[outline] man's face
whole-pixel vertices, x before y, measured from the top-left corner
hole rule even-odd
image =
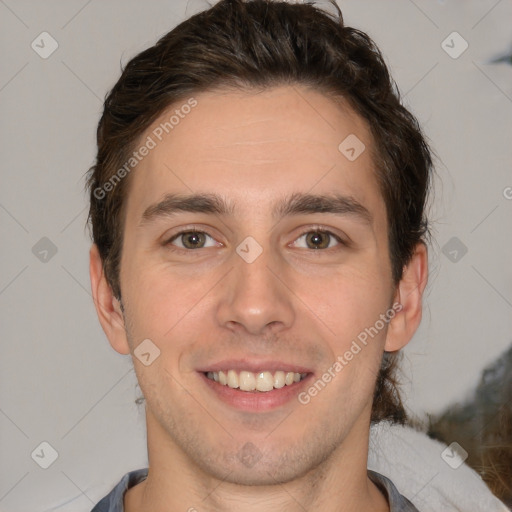
[[[386,327],[378,329],[349,361],[344,355],[361,332],[373,327],[392,304],[394,295],[388,249],[385,205],[378,188],[371,154],[372,138],[364,122],[349,109],[341,109],[321,94],[299,87],[280,87],[260,93],[206,93],[194,96],[198,103],[160,142],[153,131],[181,106],[176,104],[147,130],[140,143],[151,136],[156,145],[132,172],[127,202],[120,279],[128,342],[132,353],[147,338],[161,353],[147,366],[134,357],[135,370],[147,404],[148,442],[169,450],[219,479],[248,484],[284,482],[307,472],[329,457],[347,438],[358,444],[367,435],[373,391],[386,336]],[[304,380],[269,391],[243,391],[208,379],[205,372],[222,370],[252,382],[252,374],[240,374],[245,368],[264,383],[279,370],[308,374]],[[169,195],[216,195],[234,209],[223,214],[169,210],[169,202],[153,208]],[[303,211],[274,216],[274,211],[293,196],[306,195],[347,198],[339,212]],[[367,146],[360,156],[351,162],[352,151],[337,147],[352,133]],[[332,379],[315,393],[307,393],[330,367]],[[270,383],[281,386],[283,373]],[[332,366],[343,357],[342,369]],[[200,231],[178,236],[178,231]]]

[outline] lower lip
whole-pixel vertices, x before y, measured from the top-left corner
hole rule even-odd
[[[251,391],[242,391],[237,388],[232,388],[226,385],[222,385],[215,381],[206,377],[205,373],[199,372],[200,376],[203,380],[222,402],[241,410],[253,412],[262,412],[271,410],[283,405],[295,398],[298,402],[297,396],[307,385],[313,374],[308,374],[303,380],[267,392]]]

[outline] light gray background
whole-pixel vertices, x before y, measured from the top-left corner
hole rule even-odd
[[[128,471],[147,465],[144,414],[134,401],[139,394],[130,356],[121,356],[111,349],[97,320],[90,293],[88,269],[89,238],[84,228],[86,209],[83,176],[95,157],[95,131],[105,95],[120,75],[120,60],[124,63],[192,13],[208,5],[202,0],[189,4],[183,1],[28,1],[0,0],[1,71],[0,76],[1,136],[2,140],[0,206],[2,261],[0,272],[1,342],[0,371],[0,512],[87,511]],[[407,349],[404,363],[406,406],[420,418],[470,394],[483,367],[500,355],[512,342],[511,202],[503,193],[512,183],[512,65],[489,63],[510,48],[512,40],[512,4],[511,0],[460,1],[339,1],[347,24],[368,32],[381,48],[407,104],[418,117],[439,156],[437,198],[432,210],[437,244],[430,250],[431,278],[427,291],[424,323]],[[58,50],[44,60],[30,47],[33,40],[45,30],[58,42]],[[451,58],[440,45],[451,32],[458,31],[470,46],[458,59]],[[44,440],[58,452],[58,459],[45,471],[30,456]],[[42,237],[48,237],[59,251],[45,263],[39,260],[31,249]],[[441,250],[454,235],[467,247],[467,255],[452,263]]]

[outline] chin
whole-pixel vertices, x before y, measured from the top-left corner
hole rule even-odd
[[[214,453],[214,450],[210,451],[210,458],[195,458],[195,462],[206,473],[224,482],[238,485],[255,486],[264,486],[284,484],[306,475],[321,464],[326,458],[319,449],[315,454],[292,447],[288,451],[283,451],[283,445],[280,452],[273,446],[267,446],[264,453],[260,452],[251,442],[247,442],[236,452],[232,451],[232,446],[223,453]]]
[[[251,468],[246,467],[237,462],[237,463],[225,466],[223,474],[218,474],[218,467],[213,475],[224,482],[237,485],[252,486],[271,486],[279,484],[284,484],[294,480],[309,471],[302,471],[290,464],[285,468],[277,468],[273,463],[261,463],[261,461]]]

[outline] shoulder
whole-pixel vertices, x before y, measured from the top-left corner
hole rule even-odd
[[[148,468],[143,468],[126,473],[119,482],[90,512],[124,512],[124,506],[123,502],[124,496],[127,490],[144,480],[147,476],[148,472]]]
[[[400,493],[410,500],[420,510],[471,510],[475,512],[505,512],[509,509],[493,495],[481,477],[460,458],[454,466],[453,461],[453,450],[444,444],[430,438],[425,433],[406,426],[394,425],[388,422],[381,422],[371,426],[369,448],[368,469],[387,476],[394,484]]]
[[[387,498],[390,508],[390,512],[419,512],[418,510],[408,499],[401,495],[393,483],[390,479],[372,470],[368,470],[368,476],[379,488]]]

